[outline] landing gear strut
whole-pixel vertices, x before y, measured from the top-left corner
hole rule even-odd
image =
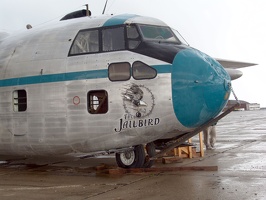
[[[152,142],[147,144],[146,145],[146,152],[147,154],[145,158],[144,166],[145,168],[149,168],[152,167],[153,163],[154,165],[154,160],[150,160],[150,158],[154,157],[156,154],[155,144]]]

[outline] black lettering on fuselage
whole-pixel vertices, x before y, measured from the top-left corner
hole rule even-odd
[[[139,128],[155,126],[159,124],[160,122],[160,118],[141,119],[129,120],[128,120],[121,118],[119,121],[119,128],[114,128],[115,132],[120,132],[125,129]]]

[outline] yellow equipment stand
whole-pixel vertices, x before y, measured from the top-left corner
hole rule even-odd
[[[203,136],[203,132],[201,132],[197,135],[199,135],[199,140],[200,148],[199,152],[196,152],[196,147],[190,145],[174,148],[174,156],[177,156],[183,158],[187,158],[200,157],[204,157],[204,151]],[[192,139],[190,138],[188,141],[188,143],[192,143]]]

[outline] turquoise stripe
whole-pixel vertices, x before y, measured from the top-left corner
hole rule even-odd
[[[152,66],[155,70],[156,68],[156,70],[158,74],[165,73],[171,73],[172,69],[172,65],[168,64],[166,65],[158,65]]]
[[[85,71],[56,74],[43,75],[24,77],[14,78],[2,80],[0,80],[0,87],[14,86],[23,85],[39,84],[44,83],[49,83],[66,81],[79,80],[91,79],[102,78],[107,78],[108,76],[108,71],[109,70],[105,69],[103,70]]]
[[[131,18],[138,16],[139,15],[128,14],[124,14],[122,15],[118,15],[111,18],[106,21],[103,26],[111,26],[124,24],[125,22],[126,21]]]
[[[64,81],[83,80],[90,79],[107,78],[108,76],[108,71],[107,69],[103,69],[101,70],[85,71],[77,72],[73,72],[57,74],[42,75],[34,76],[23,77],[0,80],[0,87],[14,86],[23,85],[39,84],[44,83],[63,82]],[[151,67],[155,68],[157,71],[157,73],[171,73],[171,65],[156,65]]]

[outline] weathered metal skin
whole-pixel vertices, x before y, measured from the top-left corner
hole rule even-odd
[[[124,148],[146,143],[163,138],[170,138],[191,130],[214,117],[222,110],[228,99],[230,91],[230,78],[221,65],[206,55],[192,48],[182,45],[168,48],[177,49],[175,53],[171,50],[172,60],[166,55],[158,58],[146,52],[128,50],[72,56],[68,56],[70,47],[79,30],[114,25],[136,23],[166,26],[163,22],[156,19],[131,15],[118,16],[88,17],[59,22],[36,29],[31,29],[2,39],[0,43],[0,154],[38,155],[63,154],[74,152],[82,152],[86,153]],[[147,64],[157,70],[157,77],[147,80],[136,80],[132,78],[126,81],[111,82],[108,76],[108,66],[112,63],[127,62],[132,65],[136,60]],[[105,90],[108,94],[108,112],[103,114],[92,114],[88,112],[88,91]],[[125,93],[133,87],[140,89],[143,93],[143,101],[147,107],[142,116],[137,116],[129,101],[125,101]],[[27,110],[23,112],[13,112],[13,91],[22,89],[27,92]],[[167,53],[167,47],[164,46],[164,53]],[[154,48],[151,44],[148,48]]]

